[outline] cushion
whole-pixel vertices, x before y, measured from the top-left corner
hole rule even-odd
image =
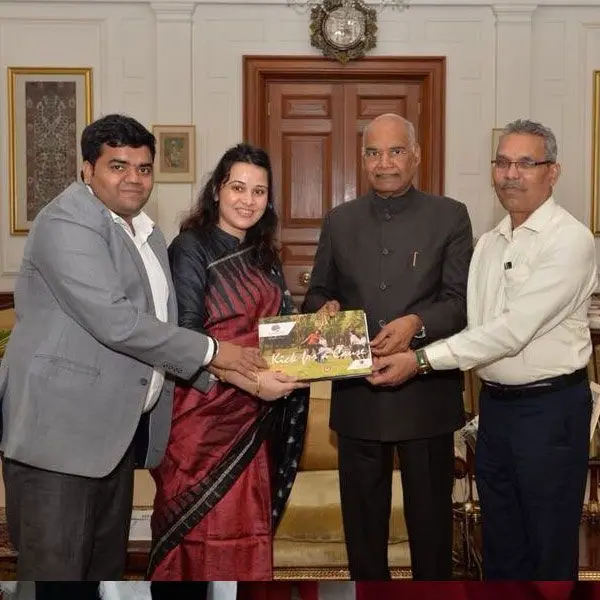
[[[322,381],[315,381],[311,383],[310,388],[310,397],[313,398],[331,399],[332,382],[329,380],[324,380]]]
[[[11,329],[14,325],[16,318],[14,309],[10,308],[6,309],[0,310],[0,329]]]
[[[300,470],[337,470],[337,441],[336,434],[329,427],[330,400],[327,398],[311,397],[309,405],[309,414],[302,457],[299,466]]]
[[[298,472],[284,515],[275,536],[277,540],[309,542],[313,543],[324,542],[332,542],[343,543],[344,539],[342,523],[338,473],[336,469],[327,471]],[[408,538],[403,510],[403,499],[399,471],[393,473],[392,496],[392,512],[390,522],[390,542],[395,543],[406,542]]]

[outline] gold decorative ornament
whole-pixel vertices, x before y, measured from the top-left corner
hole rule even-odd
[[[308,271],[301,273],[298,277],[299,284],[304,287],[308,287],[310,283],[311,273]]]
[[[376,10],[366,6],[362,0],[323,0],[322,4],[315,6],[311,9],[310,24],[310,37],[311,45],[320,49],[325,56],[333,58],[344,64],[351,60],[360,58],[376,46],[377,21]]]

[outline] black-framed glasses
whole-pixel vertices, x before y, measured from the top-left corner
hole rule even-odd
[[[552,164],[555,162],[550,160],[536,161],[526,159],[522,159],[514,162],[504,158],[499,158],[491,161],[491,163],[497,170],[508,170],[513,164],[517,169],[519,171],[523,171],[530,170],[543,165]]]

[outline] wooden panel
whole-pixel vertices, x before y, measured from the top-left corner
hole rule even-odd
[[[299,303],[306,292],[306,284],[301,283],[300,276],[310,272],[323,218],[336,199],[343,199],[343,148],[344,140],[343,123],[339,117],[343,111],[343,88],[334,83],[300,82],[274,82],[268,84],[267,148],[272,160],[280,227],[278,235],[283,250],[282,255],[286,280],[295,300]]]
[[[321,98],[317,97],[296,97],[289,95],[283,97],[282,116],[285,119],[314,117],[331,118],[331,109],[330,98],[327,96]]]
[[[384,97],[377,95],[365,95],[356,96],[357,104],[357,117],[360,119],[365,119],[369,121],[382,114],[391,113],[399,114],[403,116],[407,114],[406,100],[406,96],[398,96]],[[403,86],[399,86],[392,84],[387,84],[394,87],[393,92],[399,92],[398,88]],[[373,86],[381,90],[383,86]],[[371,93],[376,93],[373,89]],[[385,92],[389,91],[386,88]]]
[[[286,244],[282,246],[281,256],[284,266],[284,275],[289,289],[297,303],[299,304],[307,291],[316,249],[316,245]]]
[[[284,135],[283,139],[281,196],[286,200],[282,203],[283,212],[281,225],[285,228],[309,226],[319,228],[322,219],[330,207],[331,197],[331,136],[297,135]]]
[[[284,244],[281,249],[281,255],[283,260],[288,263],[294,263],[298,264],[311,263],[314,257],[316,249],[314,244],[309,245],[291,244]]]

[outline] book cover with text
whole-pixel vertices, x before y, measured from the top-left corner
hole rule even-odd
[[[365,312],[361,310],[341,311],[332,317],[325,314],[301,314],[262,318],[259,323],[259,343],[262,355],[271,370],[279,370],[305,381],[327,380],[348,377],[359,377],[371,374],[372,362]]]

